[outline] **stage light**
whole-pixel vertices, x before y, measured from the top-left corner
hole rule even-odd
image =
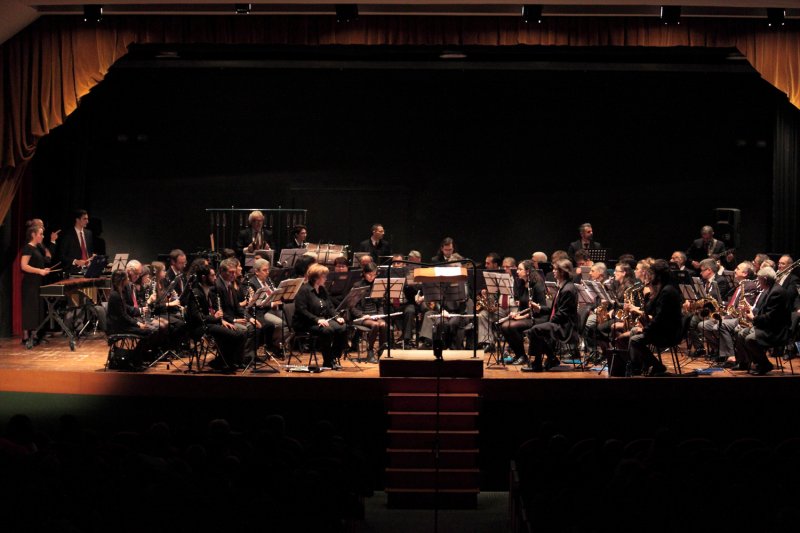
[[[336,15],[336,19],[337,23],[348,23],[358,19],[358,6],[355,4],[336,4],[335,9]]]
[[[681,6],[661,6],[660,17],[662,22],[666,25],[680,25],[681,10]]]
[[[522,5],[522,18],[523,22],[527,23],[534,22],[541,24],[542,22],[542,5]]]
[[[90,4],[92,5],[84,5],[83,10],[83,17],[84,22],[94,23],[98,23],[102,21],[102,14],[103,10],[101,5]]]
[[[779,28],[785,26],[785,19],[786,13],[785,9],[781,8],[768,8],[767,13],[768,27],[773,28]]]
[[[234,9],[236,14],[241,15],[245,15],[250,14],[252,6],[250,3],[244,3],[242,4],[234,4]]]

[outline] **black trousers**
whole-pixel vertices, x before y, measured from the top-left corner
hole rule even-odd
[[[347,341],[347,329],[345,325],[339,323],[334,320],[329,320],[329,326],[325,327],[317,325],[312,326],[309,331],[316,339],[316,345],[323,357],[323,366],[331,366],[335,360],[340,358]]]

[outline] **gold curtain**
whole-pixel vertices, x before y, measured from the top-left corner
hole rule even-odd
[[[365,17],[354,23],[338,26],[332,16],[236,17],[108,17],[99,25],[85,25],[77,17],[44,17],[0,47],[0,220],[4,219],[18,188],[25,164],[33,155],[37,140],[62,123],[78,105],[81,97],[102,80],[112,64],[126,53],[130,43],[288,44],[295,45],[459,45],[636,46],[737,47],[765,80],[787,94],[792,104],[800,108],[800,31],[786,28],[776,31],[768,29],[763,21],[685,20],[678,26],[666,26],[653,19],[574,18],[552,19],[541,25],[522,23],[519,19],[508,17]]]

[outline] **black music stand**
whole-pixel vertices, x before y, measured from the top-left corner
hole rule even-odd
[[[254,374],[259,372],[259,366],[262,368],[266,367],[270,369],[263,372],[275,373],[279,373],[279,369],[271,364],[270,360],[277,365],[280,364],[265,346],[265,356],[259,358],[258,353],[259,346],[258,341],[259,332],[257,327],[254,334],[255,336],[255,344],[253,357],[248,363],[242,372],[243,376],[250,368]],[[265,308],[270,308],[275,299],[276,289],[266,300],[261,306]],[[246,314],[250,313],[252,319],[256,321],[256,306],[254,301],[253,304],[248,306],[245,311]],[[283,318],[280,327],[281,327],[281,349],[283,349]]]
[[[306,253],[307,249],[303,248],[282,249],[279,258],[279,262],[282,268],[294,267],[295,264],[298,258],[299,257]]]
[[[583,250],[587,253],[589,259],[593,262],[605,262],[608,256],[608,249],[604,248],[593,248]]]
[[[392,337],[392,318],[403,313],[391,313],[391,301],[396,300],[401,303],[404,299],[404,294],[403,290],[405,285],[406,277],[394,277],[389,279],[384,277],[375,279],[370,297],[379,300],[385,300],[388,295],[389,304],[385,312],[387,320],[387,343],[392,344],[394,339]],[[391,358],[391,353],[387,352],[387,358]]]
[[[503,347],[498,334],[493,329],[493,325],[499,321],[499,304],[502,296],[508,296],[509,300],[513,299],[513,276],[504,272],[499,272],[483,271],[483,278],[486,285],[487,295],[497,295],[498,310],[494,317],[490,314],[489,319],[490,327],[489,329],[494,338],[495,350],[487,357],[486,367],[500,366],[506,368],[505,362],[503,356]]]
[[[423,283],[423,295],[426,302],[440,302],[439,325],[437,329],[436,322],[432,319],[434,329],[433,350],[435,358],[441,360],[443,359],[443,337],[444,313],[445,309],[444,305],[447,301],[452,303],[467,300],[466,281],[456,281],[458,282]]]
[[[285,343],[284,328],[283,324],[288,323],[286,317],[285,308],[285,304],[294,300],[300,287],[304,281],[302,277],[282,280],[278,286],[268,299],[268,305],[274,302],[284,304],[280,306],[282,323],[281,326],[281,351],[285,353]],[[287,359],[286,365],[287,367],[292,355],[291,349],[288,361]]]
[[[169,364],[174,363],[175,360],[180,361],[183,366],[188,366],[186,362],[180,356],[176,351],[171,348],[171,336],[172,324],[170,318],[170,312],[167,307],[166,317],[167,321],[167,345],[169,348],[159,355],[147,368],[151,368],[160,362],[165,361],[167,364],[167,368],[169,368]],[[182,274],[178,274],[172,281],[163,292],[162,296],[154,303],[154,307],[160,304],[164,304],[169,296],[174,290]]]

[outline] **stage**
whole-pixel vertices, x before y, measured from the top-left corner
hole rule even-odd
[[[0,341],[0,422],[20,411],[34,417],[42,424],[54,423],[64,412],[77,415],[97,426],[115,428],[144,427],[156,420],[167,420],[174,424],[224,418],[244,427],[271,413],[283,414],[297,428],[322,419],[332,421],[356,442],[360,442],[375,470],[376,488],[383,486],[382,471],[386,461],[389,392],[402,377],[381,377],[380,365],[343,361],[343,370],[317,373],[288,372],[224,375],[204,372],[186,373],[182,368],[160,364],[140,374],[104,370],[108,349],[104,336],[82,340],[72,353],[66,340],[55,335],[49,342],[27,351],[18,338]],[[582,370],[566,364],[545,373],[523,373],[518,366],[486,367],[486,354],[474,360],[471,351],[444,352],[445,365],[467,365],[471,374],[459,381],[472,383],[479,396],[478,414],[481,490],[506,490],[509,461],[520,444],[548,426],[573,437],[636,438],[668,426],[680,435],[725,439],[751,435],[767,440],[794,436],[799,425],[800,377],[776,370],[764,377],[722,370],[707,375],[693,373],[709,368],[705,360],[688,361],[682,353],[683,376],[610,378],[596,367]],[[384,368],[412,365],[434,359],[431,351],[392,351],[393,360],[381,359]],[[443,395],[460,392],[454,380],[442,380],[439,386]],[[435,390],[435,377],[428,376],[429,390]],[[663,359],[672,372],[669,357]],[[476,367],[483,376],[474,376]]]

